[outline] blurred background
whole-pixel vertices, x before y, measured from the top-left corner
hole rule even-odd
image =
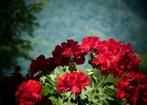
[[[75,39],[80,43],[82,38],[90,35],[94,35],[100,37],[100,39],[107,39],[112,37],[118,40],[122,40],[126,42],[131,42],[135,53],[141,54],[142,63],[141,67],[146,74],[147,72],[147,13],[147,0],[0,0],[0,68],[1,78],[5,76],[11,75],[14,71],[13,71],[18,64],[21,68],[21,73],[25,76],[26,74],[32,59],[36,59],[36,57],[42,54],[48,57],[51,56],[52,51],[56,45],[68,39]]]

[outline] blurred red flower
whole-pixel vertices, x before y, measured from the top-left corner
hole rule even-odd
[[[70,72],[72,73],[67,73],[57,78],[57,83],[56,90],[60,92],[66,92],[70,91],[75,94],[77,94],[81,92],[81,90],[86,88],[86,85],[87,87],[90,83],[90,80],[87,75],[82,72]]]
[[[19,105],[34,105],[41,100],[42,87],[41,87],[40,83],[34,80],[29,80],[25,82],[24,82],[20,85],[18,90],[17,90],[15,94],[16,96],[16,100]]]
[[[139,72],[130,72],[119,81],[116,85],[116,96],[117,98],[122,99],[126,98],[129,102],[130,103],[133,105],[146,105],[147,101],[147,77],[144,76],[141,72],[142,71],[137,71]]]

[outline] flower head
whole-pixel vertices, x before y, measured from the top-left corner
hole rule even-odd
[[[147,104],[147,79],[140,71],[138,72],[130,72],[124,77],[116,84],[116,97],[120,99],[126,98],[130,104],[131,103],[133,105],[143,105]]]
[[[87,53],[95,48],[99,43],[100,42],[98,37],[96,36],[89,36],[87,37],[82,39],[82,45],[81,43],[80,47],[83,53]]]
[[[32,60],[32,62],[29,69],[29,73],[32,78],[33,76],[33,75],[39,72],[42,74],[46,73],[47,72],[49,68],[48,61],[45,57],[44,55],[40,55],[39,58],[38,56],[36,60]]]
[[[57,45],[52,53],[53,55],[53,57],[55,61],[57,66],[61,66],[68,65],[71,57],[73,57],[74,62],[77,64],[83,64],[85,60],[84,54],[81,53],[81,49],[79,47],[78,42],[71,39],[72,40],[67,40],[67,42],[64,42],[60,44],[62,45]]]
[[[75,94],[77,94],[81,92],[81,90],[86,88],[86,85],[87,87],[90,83],[90,81],[87,75],[82,72],[70,72],[72,73],[67,73],[57,78],[57,83],[56,90],[60,92],[66,92],[70,91]]]
[[[99,43],[95,48],[95,50],[96,48],[98,53],[97,56],[92,60],[92,64],[97,66],[97,68],[101,71],[102,75],[104,75],[113,74],[115,78],[116,77],[121,77],[122,75],[125,71],[129,71],[138,70],[139,65],[140,61],[139,56],[133,53],[133,52],[132,48],[130,44],[125,44],[121,42],[117,42],[117,41],[113,39],[108,39],[110,40],[105,40]]]
[[[16,100],[19,105],[33,105],[37,103],[37,102],[41,100],[42,87],[41,87],[40,83],[34,80],[29,80],[25,82],[24,82],[20,85],[18,90],[17,90],[15,94],[16,96]]]

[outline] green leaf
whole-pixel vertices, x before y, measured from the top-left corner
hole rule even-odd
[[[110,88],[106,88],[104,91],[104,93],[110,96],[114,96],[115,94],[115,90]]]
[[[85,89],[84,91],[83,89],[82,92],[80,94],[80,98],[83,100],[87,98],[86,93]]]
[[[66,92],[65,95],[66,97],[70,97],[72,93],[70,92]]]
[[[47,85],[43,87],[43,92],[42,95],[45,96],[46,96],[50,93],[49,86]]]

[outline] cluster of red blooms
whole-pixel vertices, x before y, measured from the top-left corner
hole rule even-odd
[[[53,55],[54,60],[55,58],[56,64],[57,66],[61,66],[68,65],[71,57],[73,57],[73,61],[77,64],[83,64],[85,60],[84,54],[81,53],[81,49],[78,47],[81,45],[78,45],[78,42],[71,39],[72,40],[67,40],[67,42],[64,42],[60,44],[62,45],[57,45],[55,49],[52,53]]]
[[[132,46],[131,48],[130,44],[125,44],[121,42],[118,42],[113,39],[105,40],[100,42],[98,38],[99,37],[87,37],[82,40],[82,44],[81,47],[83,52],[87,52],[91,51],[95,52],[96,56],[96,57],[91,60],[92,64],[97,66],[97,67],[101,72],[102,75],[106,75],[107,76],[109,74],[113,74],[115,78],[116,77],[121,77],[122,75],[125,71],[138,70],[139,65],[140,61],[139,56],[133,53]]]
[[[134,54],[133,53],[132,46],[131,48],[130,44],[125,44],[121,42],[118,42],[113,39],[110,39],[106,41],[105,40],[99,43],[100,44],[96,47],[98,52],[98,56],[94,59],[93,59],[92,63],[96,65],[98,65],[98,67],[97,67],[101,72],[104,75],[113,74],[115,78],[116,77],[121,77],[122,75],[125,71],[138,70],[139,65],[140,61],[139,56]]]
[[[28,74],[32,77],[35,76],[33,75],[39,72],[42,74],[48,71],[49,67],[49,64],[47,60],[44,55],[39,55],[41,56],[37,57],[37,60],[32,60],[32,62],[30,66],[29,73],[31,74]]]
[[[122,42],[117,42],[116,40],[112,39],[105,40],[101,41],[97,38],[99,37],[87,37],[82,40],[82,46],[81,44],[82,51],[88,53],[89,51],[95,53],[95,57],[92,59],[91,64],[95,66],[96,68],[100,70],[102,75],[107,75],[111,74],[115,77],[118,78],[122,78],[118,82],[116,86],[116,97],[120,99],[122,99],[126,98],[128,102],[134,105],[143,105],[147,104],[147,77],[144,76],[139,69],[140,61],[139,55],[133,53],[133,52],[132,48],[130,44],[126,44]],[[127,75],[123,77],[122,76],[126,71],[127,73]]]
[[[86,88],[86,85],[87,87],[90,83],[90,81],[87,75],[82,72],[70,72],[72,73],[67,73],[57,78],[57,83],[56,90],[60,92],[66,92],[70,91],[75,94],[77,94],[81,92],[81,90]]]
[[[41,100],[42,87],[41,86],[39,82],[34,80],[29,80],[25,82],[24,82],[20,85],[18,90],[17,90],[15,94],[16,96],[16,100],[19,105],[34,105]]]
[[[75,64],[83,64],[85,60],[85,55],[91,52],[94,56],[90,59],[90,63],[99,70],[100,70],[102,75],[108,76],[110,74],[114,76],[116,78],[122,78],[117,84],[116,88],[117,98],[127,98],[130,103],[133,103],[133,105],[137,105],[140,101],[147,103],[147,90],[146,92],[147,84],[147,80],[146,80],[144,75],[139,72],[139,69],[140,59],[138,55],[133,53],[133,52],[132,48],[130,44],[126,44],[120,41],[119,42],[113,39],[111,39],[100,41],[98,37],[94,36],[90,36],[83,39],[81,45],[79,45],[77,41],[71,40],[67,40],[67,42],[64,42],[59,45],[56,46],[52,53],[53,57],[46,58],[42,55],[37,58],[37,59],[32,61],[32,63],[30,67],[29,73],[31,76],[38,72],[39,70],[43,74],[53,71],[55,67],[60,66],[64,66],[68,65],[72,57],[72,59]],[[66,92],[70,91],[75,94],[81,93],[81,89],[83,89],[90,84],[90,80],[89,79],[84,73],[80,72],[72,72],[70,73],[65,74],[62,76],[57,78],[57,83],[56,90],[60,92]],[[36,91],[41,92],[40,87],[38,89],[35,87],[39,85],[30,85],[29,82],[24,82],[20,87],[18,92],[16,92],[17,99],[19,103],[20,103],[25,100],[27,102],[33,102],[28,100],[31,100],[36,101],[40,99],[39,95],[30,96],[30,90],[35,92],[36,93]],[[124,77],[123,78],[123,73],[129,73]],[[34,88],[38,90],[33,90]]]
[[[98,37],[94,36],[90,36],[90,37],[85,38],[82,40],[82,44],[80,46],[76,41],[72,40],[67,40],[67,42],[63,42],[61,45],[57,45],[54,51],[52,52],[53,56],[54,57],[46,58],[42,55],[37,58],[37,60],[33,60],[31,65],[30,68],[30,74],[33,74],[40,70],[43,73],[50,70],[47,69],[52,68],[53,68],[52,71],[55,67],[59,66],[63,66],[68,65],[71,57],[72,56],[75,63],[78,64],[83,64],[85,60],[85,55],[89,52],[94,52],[96,53],[96,57],[92,59],[91,63],[94,65],[96,65],[99,70],[101,71],[102,75],[114,74],[114,77],[121,77],[124,72],[127,71],[138,70],[140,60],[138,55],[134,54],[132,48],[130,44],[125,44],[121,42],[118,42],[113,39],[106,40],[102,41],[100,41]]]
[[[32,78],[37,72],[41,72],[39,73],[44,74],[48,72],[53,71],[55,67],[60,66],[65,66],[69,64],[71,57],[73,57],[73,61],[77,64],[83,64],[85,60],[85,54],[80,52],[82,51],[81,50],[78,44],[78,42],[71,39],[72,40],[67,40],[67,42],[64,42],[60,44],[62,45],[57,45],[53,51],[52,53],[53,57],[45,58],[45,56],[41,55],[36,59],[38,60],[33,60],[31,66],[30,64],[29,74]]]
[[[146,105],[147,103],[147,77],[144,76],[141,72],[142,71],[137,71],[139,72],[130,72],[119,81],[116,85],[116,97],[120,99],[124,99],[125,98],[133,105]]]
[[[100,42],[99,38],[95,36],[90,36],[82,39],[82,45],[81,43],[80,48],[82,52],[82,53],[86,53],[86,54],[91,51],[94,51],[95,50],[97,46]]]

